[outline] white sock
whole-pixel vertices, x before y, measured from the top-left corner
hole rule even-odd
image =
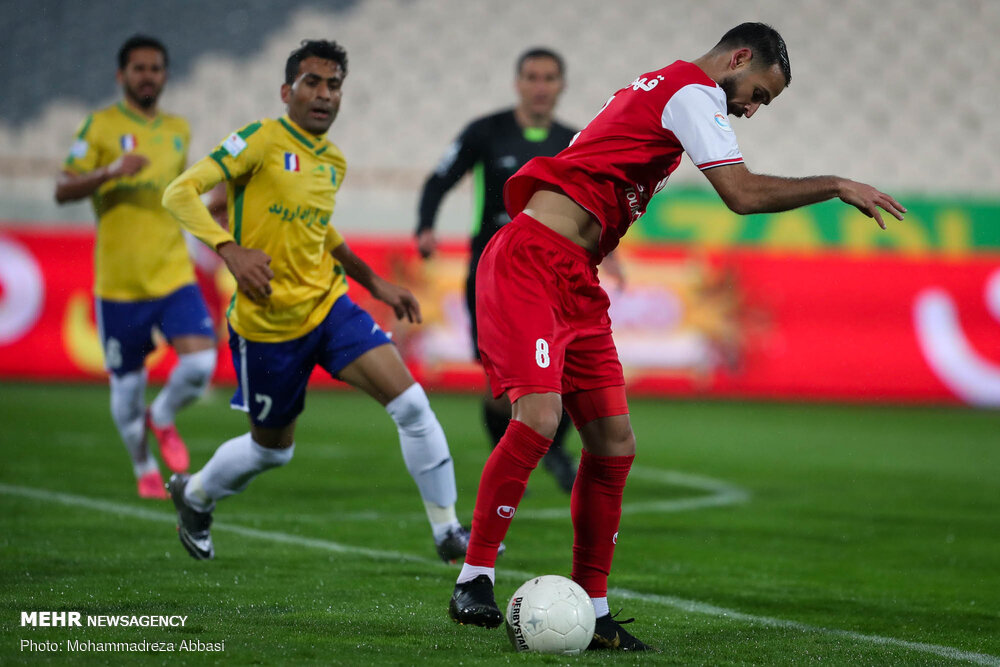
[[[121,376],[113,374],[109,375],[111,392],[110,403],[111,415],[132,462],[134,473],[137,478],[153,470],[159,470],[156,460],[149,451],[147,446],[144,422],[144,392],[146,381],[146,372],[144,368]]]
[[[598,598],[590,598],[595,608],[595,617],[600,618],[604,616],[609,615],[610,611],[607,597],[602,597]]]
[[[254,441],[248,432],[222,444],[203,468],[192,476],[185,490],[185,500],[197,511],[212,511],[217,500],[243,491],[252,479],[266,470],[287,464],[293,456],[294,444],[286,449],[277,449],[265,448]]]
[[[201,482],[202,474],[202,470],[191,474],[185,487],[184,500],[194,509],[201,512],[210,511],[214,508],[214,502],[207,495]]]
[[[439,543],[447,536],[450,531],[460,529],[461,525],[457,518],[454,506],[442,507],[426,501],[424,503],[426,512],[433,532],[435,543]]]
[[[458,523],[454,507],[457,495],[453,463],[444,433],[420,384],[415,383],[386,405],[386,409],[397,425],[403,458],[407,468],[417,485],[424,502],[428,517],[437,538],[439,529],[445,531]]]
[[[460,584],[470,582],[478,576],[483,574],[487,575],[492,583],[495,583],[495,568],[482,566],[471,566],[465,562],[455,584]]]
[[[171,372],[168,380],[151,405],[150,412],[151,419],[156,426],[163,427],[173,424],[178,411],[202,395],[207,389],[215,368],[217,353],[214,348],[178,355],[178,362]]]
[[[134,473],[137,479],[152,472],[159,472],[159,467],[157,459],[150,453],[144,463],[133,464]]]

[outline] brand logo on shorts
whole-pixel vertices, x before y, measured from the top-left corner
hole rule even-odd
[[[502,505],[497,507],[497,513],[501,518],[508,519],[512,518],[515,514],[516,508],[508,505]]]
[[[618,534],[620,534],[616,531],[614,534],[612,539],[613,543],[613,544],[617,544]]]

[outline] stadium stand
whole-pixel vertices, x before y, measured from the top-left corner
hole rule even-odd
[[[51,203],[51,181],[86,110],[115,99],[113,47],[134,31],[158,34],[172,50],[172,78],[161,106],[186,116],[192,125],[192,159],[205,153],[232,128],[257,117],[282,112],[277,95],[283,58],[304,37],[332,37],[342,42],[351,54],[345,101],[331,138],[345,150],[350,167],[337,218],[339,226],[404,231],[412,227],[419,181],[466,119],[510,103],[514,56],[528,46],[544,43],[566,54],[569,84],[560,113],[569,123],[584,124],[612,92],[642,73],[678,58],[694,58],[729,27],[745,20],[764,20],[778,28],[788,41],[793,77],[791,86],[767,113],[735,125],[752,170],[782,174],[843,173],[893,191],[967,195],[995,194],[1000,172],[994,146],[1000,145],[1000,126],[990,117],[1000,98],[986,54],[996,52],[995,36],[1000,30],[1000,3],[984,0],[941,3],[930,0],[845,0],[834,5],[783,0],[751,0],[736,9],[725,0],[699,2],[626,0],[615,3],[591,0],[476,2],[445,0],[296,1],[278,4],[257,0],[169,3],[169,7],[146,3],[102,2],[82,13],[68,0],[10,4],[0,34],[0,79],[5,91],[0,108],[0,220],[91,220],[86,204],[56,210]],[[467,228],[467,197],[452,197],[441,218],[443,232]],[[687,164],[675,176],[676,181],[702,184],[703,179]]]

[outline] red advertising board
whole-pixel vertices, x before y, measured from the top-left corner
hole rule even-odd
[[[954,403],[1000,407],[1000,254],[947,259],[871,255],[860,257],[829,251],[795,255],[743,249],[694,254],[682,247],[633,245],[621,250],[628,282],[623,289],[609,282],[616,340],[632,394],[691,395],[793,399]],[[90,230],[5,228],[0,229],[0,377],[58,380],[103,379],[102,351],[94,322],[91,290],[93,235]],[[482,373],[473,361],[463,294],[467,254],[462,243],[446,244],[432,263],[419,260],[408,236],[388,239],[350,239],[352,248],[382,274],[411,287],[421,301],[426,323],[415,327],[391,321],[391,312],[354,285],[350,296],[367,308],[393,336],[415,375],[430,389],[482,390]],[[233,284],[222,267],[202,284],[215,304],[225,304]],[[162,380],[173,363],[168,347],[149,357],[150,377]],[[236,382],[226,346],[221,341],[217,382]],[[336,382],[318,372],[314,381],[334,386]]]

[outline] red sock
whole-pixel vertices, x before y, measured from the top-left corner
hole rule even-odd
[[[624,487],[634,456],[601,457],[592,455],[585,450],[581,454],[580,464],[571,497],[571,511],[574,535],[572,579],[582,586],[591,597],[607,597],[607,584],[618,534]]]
[[[498,547],[506,534],[515,511],[524,493],[530,474],[547,451],[552,441],[545,438],[521,422],[512,420],[499,443],[490,456],[484,468],[480,481],[473,518],[472,530],[465,560],[468,565],[491,567],[495,565]]]

